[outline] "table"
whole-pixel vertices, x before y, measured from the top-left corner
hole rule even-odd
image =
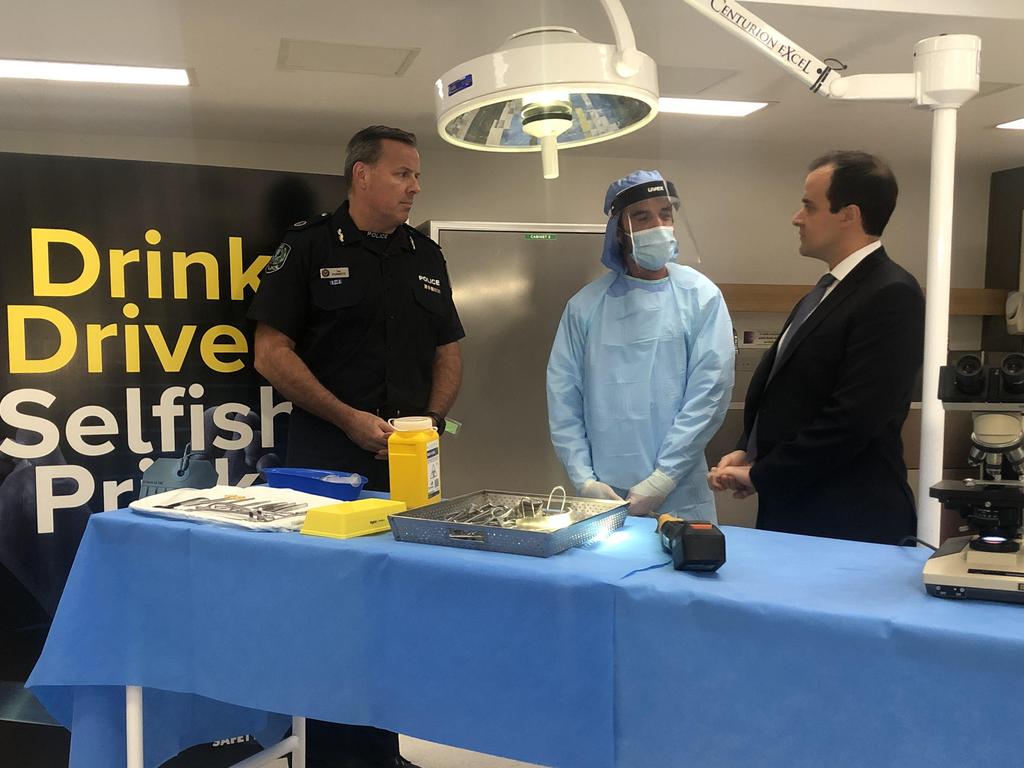
[[[146,763],[153,766],[190,744],[251,732],[264,740],[278,738],[293,715],[372,725],[422,738],[560,768],[649,768],[653,766],[815,766],[1016,764],[1015,731],[1023,715],[1024,610],[1014,605],[945,602],[925,594],[919,577],[926,551],[727,528],[728,562],[716,575],[673,572],[648,520],[633,520],[605,541],[546,559],[396,542],[388,535],[341,541],[281,533],[260,533],[149,518],[120,511],[92,516],[41,659],[27,684],[60,722],[72,728],[72,768],[124,766],[124,685],[145,687]]]

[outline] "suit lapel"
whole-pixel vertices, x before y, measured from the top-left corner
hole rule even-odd
[[[887,258],[883,246],[867,256],[832,290],[796,331],[793,338],[787,340],[785,347],[771,370],[770,381],[786,363],[803,340],[810,334],[838,307],[851,295],[855,292],[860,283]],[[787,326],[792,319],[793,313],[791,313]]]

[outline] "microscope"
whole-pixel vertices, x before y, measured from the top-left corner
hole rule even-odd
[[[1024,355],[1015,353],[1006,356],[1000,365],[987,366],[977,354],[962,355],[954,365],[940,368],[939,395],[945,410],[971,410],[973,428],[968,463],[977,469],[977,477],[960,480],[944,480],[930,488],[930,494],[948,508],[956,510],[975,534],[949,539],[926,561],[922,578],[929,594],[940,597],[1024,603],[1024,555],[1021,550],[1021,527],[1024,520],[1024,433],[1021,426],[1024,409]]]

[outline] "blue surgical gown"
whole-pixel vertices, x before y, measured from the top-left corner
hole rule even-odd
[[[716,520],[713,496],[706,481],[705,447],[724,419],[734,381],[734,345],[732,324],[721,293],[712,282],[692,268],[670,263],[668,277],[655,282],[612,273],[585,286],[568,302],[559,324],[546,371],[550,434],[554,448],[576,488],[595,477],[623,494],[658,468],[678,483],[659,510],[693,519]]]

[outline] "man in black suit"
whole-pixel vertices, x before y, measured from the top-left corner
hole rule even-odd
[[[832,152],[811,163],[801,207],[792,220],[800,234],[800,255],[825,261],[830,270],[792,312],[777,343],[766,353],[751,381],[745,404],[744,431],[735,451],[724,456],[708,475],[713,490],[731,490],[739,498],[758,493],[758,529],[893,544],[916,531],[916,512],[902,454],[901,432],[923,356],[924,297],[913,275],[889,259],[879,239],[895,207],[899,187],[887,163],[864,152]]]

